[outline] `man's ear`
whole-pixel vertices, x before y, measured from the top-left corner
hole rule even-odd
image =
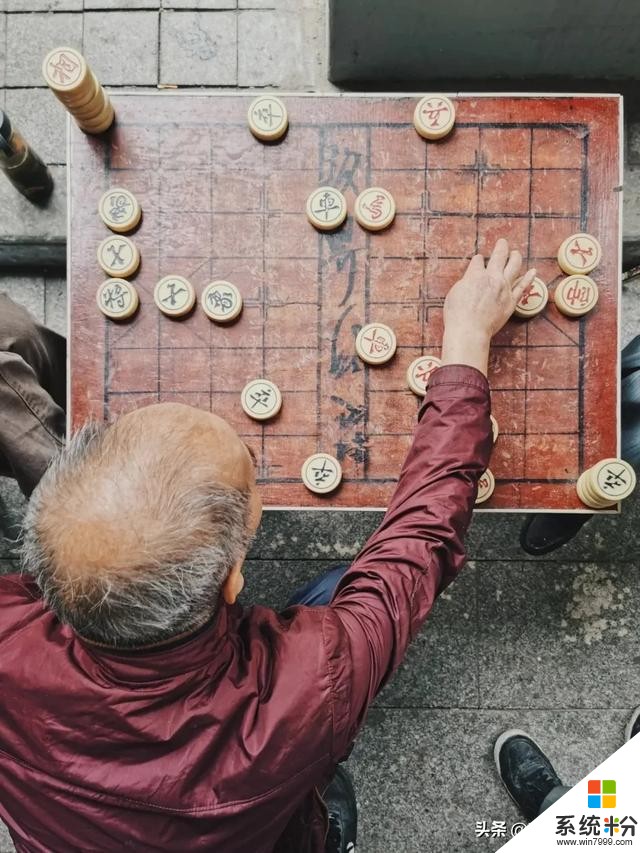
[[[235,604],[237,598],[244,588],[244,577],[242,573],[243,562],[239,560],[231,569],[227,578],[223,584],[222,588],[222,592],[225,602],[230,605]]]

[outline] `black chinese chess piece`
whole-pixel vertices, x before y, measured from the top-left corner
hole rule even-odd
[[[37,204],[43,204],[49,197],[53,189],[53,181],[50,173],[43,161],[27,143],[20,133],[13,127],[7,114],[0,110],[0,167],[17,190],[29,200]]]

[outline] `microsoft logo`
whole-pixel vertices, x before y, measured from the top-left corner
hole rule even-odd
[[[588,780],[588,809],[611,809],[616,808],[616,780]]]

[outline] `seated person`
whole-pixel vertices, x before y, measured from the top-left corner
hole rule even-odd
[[[461,571],[465,558],[463,539],[471,517],[479,478],[487,466],[492,446],[487,369],[491,337],[506,323],[534,270],[516,285],[522,258],[500,239],[487,265],[478,255],[445,299],[442,367],[432,375],[411,448],[383,521],[351,565],[320,580],[321,596],[308,589],[295,596],[296,603],[280,613],[258,606],[245,610],[235,601],[244,585],[243,562],[262,515],[251,452],[228,423],[215,415],[179,404],[158,404],[124,415],[113,426],[87,425],[48,467],[31,498],[25,523],[22,574],[0,577],[0,817],[6,822],[18,851],[220,851],[226,853],[349,851],[355,846],[355,802],[347,780],[335,767],[347,758],[373,699],[397,668],[439,594]]]

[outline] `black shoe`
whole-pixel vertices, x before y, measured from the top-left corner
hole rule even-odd
[[[535,556],[547,554],[566,544],[574,538],[586,522],[593,517],[588,514],[570,513],[538,513],[527,518],[521,530],[520,539],[521,546],[526,553]]]
[[[633,712],[625,731],[625,740],[630,741],[632,737],[640,734],[640,707],[638,707]]]
[[[533,739],[522,731],[510,730],[501,735],[496,741],[494,755],[497,769],[502,781],[511,797],[528,821],[532,821],[539,815],[541,806],[546,796],[556,787],[562,784],[551,763]]]
[[[338,766],[334,776],[323,795],[328,813],[329,827],[325,843],[325,853],[352,853],[356,850],[357,828],[357,807],[355,793],[350,776],[343,767]]]

